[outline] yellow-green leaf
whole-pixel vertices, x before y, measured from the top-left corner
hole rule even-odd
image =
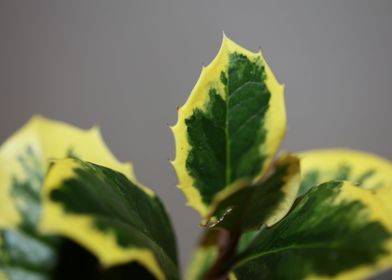
[[[51,120],[40,116],[35,116],[24,126],[3,143],[0,149],[0,214],[0,228],[8,227],[6,228],[14,227],[21,223],[23,218],[18,209],[17,203],[24,204],[23,199],[20,195],[17,200],[12,198],[11,194],[15,184],[30,184],[25,188],[30,188],[32,191],[39,192],[43,177],[51,160],[71,156],[76,156],[79,158],[110,167],[125,174],[130,178],[134,177],[130,163],[124,164],[116,160],[104,143],[100,134],[99,129],[95,127],[89,130],[83,130],[58,121]]]
[[[43,199],[43,215],[39,228],[43,233],[62,236],[74,241],[91,251],[97,257],[104,268],[136,261],[144,266],[158,279],[178,279],[178,273],[176,249],[174,235],[170,221],[160,201],[155,195],[151,196],[122,174],[107,168],[75,159],[64,159],[56,162],[49,172],[44,182]]]
[[[44,235],[38,230],[37,226],[42,214],[41,195],[42,184],[49,165],[55,160],[70,157],[75,157],[109,167],[120,172],[130,179],[152,197],[155,193],[138,183],[133,174],[131,163],[120,163],[112,154],[103,141],[98,128],[87,130],[77,128],[62,122],[52,120],[39,116],[34,116],[30,121],[3,143],[0,147],[0,268],[1,274],[10,279],[49,279],[58,265],[57,260],[62,255],[57,252],[63,247],[63,240],[57,237]],[[89,256],[95,262],[94,257]]]
[[[392,185],[387,185],[372,191],[374,192],[373,193],[377,198],[380,204],[388,214],[392,222]]]
[[[299,195],[303,194],[312,187],[324,182],[331,180],[347,180],[352,182],[356,185],[368,189],[374,190],[386,186],[392,186],[392,162],[375,155],[359,151],[347,149],[325,149],[303,152],[299,154],[301,161],[301,165],[302,181]]]
[[[236,257],[234,273],[238,280],[257,279],[287,279],[291,280],[302,279],[365,279],[392,266],[392,220],[389,214],[379,202],[378,198],[369,190],[359,188],[348,182],[332,181],[313,188],[303,196],[298,199],[293,210],[282,220],[272,228],[265,228],[257,235],[246,249]]]
[[[173,128],[176,144],[176,157],[173,164],[179,179],[179,187],[184,193],[190,206],[197,210],[204,219],[208,215],[210,206],[217,194],[222,191],[227,191],[236,181],[244,179],[256,182],[264,176],[281,142],[286,130],[286,118],[284,102],[283,87],[277,81],[261,53],[253,53],[243,48],[224,36],[220,51],[211,63],[203,68],[199,79],[186,102],[178,111],[178,122]]]

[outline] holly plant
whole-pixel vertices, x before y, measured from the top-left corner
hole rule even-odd
[[[118,162],[104,143],[98,128],[83,130],[58,121],[36,116],[0,146],[0,279],[17,280],[76,279],[108,279],[211,280],[236,279],[240,280],[265,279],[366,279],[392,267],[392,163],[375,155],[347,149],[329,149],[295,153],[277,152],[286,131],[286,117],[283,86],[276,79],[261,52],[253,53],[243,48],[224,36],[219,53],[208,66],[203,67],[200,77],[185,104],[178,109],[178,121],[172,128],[175,139],[175,158],[172,164],[178,176],[179,188],[184,194],[188,205],[200,214],[200,226],[204,232],[185,273],[180,273],[174,232],[166,210],[154,191],[140,183],[136,178],[131,164]]]

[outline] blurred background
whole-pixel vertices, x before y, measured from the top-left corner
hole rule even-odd
[[[135,165],[136,174],[142,182],[155,190],[163,199],[171,215],[177,234],[182,266],[186,263],[201,231],[198,227],[199,217],[193,210],[184,206],[184,196],[176,189],[177,179],[168,161],[174,157],[174,141],[168,126],[176,122],[176,107],[183,104],[197,80],[203,63],[208,64],[218,51],[224,30],[227,35],[245,47],[255,51],[261,47],[278,80],[286,85],[286,101],[288,113],[288,132],[283,148],[293,151],[326,147],[349,147],[366,150],[392,159],[391,91],[392,71],[392,2],[388,0],[361,1],[271,0],[205,0],[75,1],[37,1],[0,0],[0,143],[36,113],[71,123],[84,128],[97,124],[102,128],[103,136],[116,156],[123,161],[131,160]]]

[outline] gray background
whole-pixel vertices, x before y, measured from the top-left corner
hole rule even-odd
[[[4,140],[36,112],[86,128],[98,123],[102,128],[104,137],[119,159],[134,161],[137,174],[141,181],[155,190],[163,199],[172,217],[178,237],[182,264],[186,262],[201,230],[197,227],[199,217],[194,211],[184,206],[185,199],[176,188],[177,179],[168,161],[174,157],[173,138],[167,124],[174,124],[176,120],[176,106],[183,104],[197,79],[202,65],[208,63],[218,51],[223,29],[229,37],[253,51],[261,46],[273,70],[280,81],[285,83],[289,126],[284,148],[294,151],[321,147],[346,146],[378,153],[392,160],[392,139],[390,110],[392,99],[390,88],[392,77],[392,1],[314,1],[277,1],[170,0],[110,1],[34,1],[0,0],[0,142]]]

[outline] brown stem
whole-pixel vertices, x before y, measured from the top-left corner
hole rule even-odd
[[[228,274],[229,274],[232,258],[234,257],[237,247],[240,236],[240,232],[230,232],[226,230],[222,230],[219,232],[218,243],[218,256],[214,264],[204,278],[204,280],[228,280],[229,278]]]

